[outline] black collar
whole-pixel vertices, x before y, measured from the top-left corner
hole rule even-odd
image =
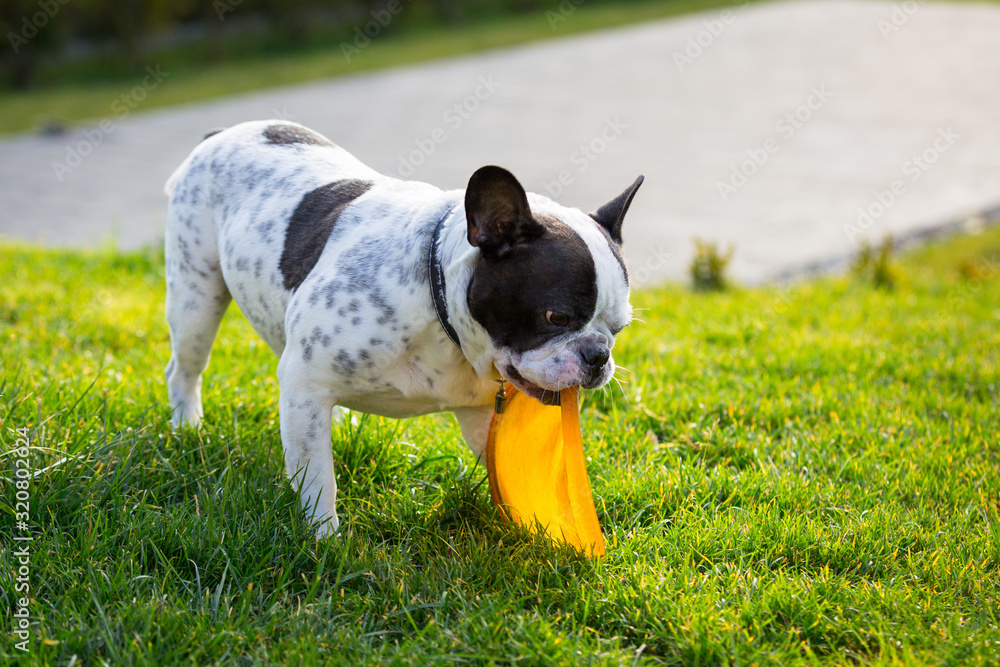
[[[446,289],[444,271],[437,255],[437,248],[444,225],[456,207],[457,203],[450,207],[437,224],[433,235],[428,254],[428,265],[431,297],[439,322],[452,342],[461,349],[461,344],[456,331],[449,321],[446,302]]]

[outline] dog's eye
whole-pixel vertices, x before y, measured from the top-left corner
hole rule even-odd
[[[546,310],[545,316],[548,323],[554,326],[561,327],[568,326],[570,318],[568,314]]]

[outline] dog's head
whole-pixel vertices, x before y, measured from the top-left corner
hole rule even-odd
[[[554,402],[559,390],[569,387],[599,388],[608,382],[616,370],[611,351],[617,334],[631,321],[628,278],[622,251],[621,222],[643,179],[641,175],[626,191],[590,215],[559,205],[544,197],[527,194],[513,175],[500,167],[486,166],[473,173],[465,195],[468,242],[479,249],[480,257],[468,286],[467,299],[472,317],[487,331],[493,348],[492,353],[497,370],[521,391],[544,402]]]

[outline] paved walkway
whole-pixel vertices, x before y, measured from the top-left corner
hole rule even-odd
[[[1000,6],[955,2],[804,0],[722,10],[386,72],[301,85],[217,101],[143,113],[119,121],[109,99],[109,121],[53,138],[25,135],[0,142],[0,234],[62,245],[93,245],[114,234],[125,248],[153,241],[161,235],[166,213],[161,184],[206,130],[250,119],[281,116],[315,127],[376,168],[449,187],[461,187],[476,167],[494,162],[512,169],[529,189],[552,194],[565,203],[592,210],[644,172],[647,178],[625,226],[628,257],[638,283],[682,276],[696,236],[735,244],[734,274],[745,281],[758,281],[790,266],[852,251],[852,238],[902,232],[969,215],[1000,201]]]

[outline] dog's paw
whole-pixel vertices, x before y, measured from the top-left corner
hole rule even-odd
[[[340,526],[338,517],[335,514],[333,517],[319,521],[316,525],[316,537],[317,541],[332,538],[334,538],[339,531]]]
[[[200,429],[202,423],[200,418],[198,419],[183,420],[177,419],[171,419],[170,424],[171,430],[176,433],[182,433],[186,431],[196,431]]]
[[[198,429],[201,425],[203,415],[200,406],[196,409],[191,409],[189,402],[180,402],[171,409],[171,428],[176,431],[180,431],[186,429]]]

